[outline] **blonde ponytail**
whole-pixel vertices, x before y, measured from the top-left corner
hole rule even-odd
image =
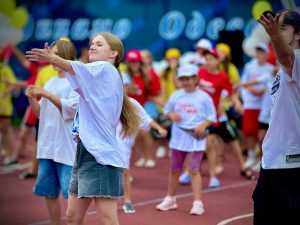
[[[123,104],[120,119],[122,126],[122,132],[123,136],[131,136],[135,135],[138,131],[139,126],[141,122],[141,118],[139,116],[137,108],[131,103],[128,96],[124,93]]]

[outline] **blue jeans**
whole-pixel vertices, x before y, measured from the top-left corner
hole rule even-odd
[[[38,174],[35,185],[32,192],[36,195],[51,198],[58,198],[61,191],[66,200],[68,197],[68,192],[70,180],[71,175],[72,167],[68,165],[56,162],[50,159],[39,159]]]

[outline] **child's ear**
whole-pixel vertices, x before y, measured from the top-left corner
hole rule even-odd
[[[118,51],[112,51],[111,54],[112,57],[116,58],[118,55],[119,54]]]

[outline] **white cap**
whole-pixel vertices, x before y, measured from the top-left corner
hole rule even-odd
[[[196,48],[201,48],[209,50],[212,49],[212,45],[210,41],[207,39],[203,38],[199,40],[196,44]]]
[[[189,77],[197,75],[198,71],[198,67],[196,65],[190,64],[183,64],[185,65],[181,65],[178,69],[177,77],[179,78],[182,77]]]
[[[256,46],[256,49],[260,49],[266,52],[267,54],[269,50],[268,45],[262,42],[260,44],[259,42]]]

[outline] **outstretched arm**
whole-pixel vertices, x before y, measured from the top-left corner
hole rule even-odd
[[[57,55],[52,52],[50,48],[49,48],[46,44],[44,49],[34,48],[30,50],[32,51],[27,51],[26,54],[27,59],[31,61],[44,61],[48,62],[54,66],[57,67],[65,72],[70,73],[68,74],[74,75],[75,73],[71,65],[70,61],[64,59]]]
[[[292,48],[284,39],[281,33],[285,28],[282,23],[283,18],[285,13],[281,13],[283,14],[278,14],[274,17],[267,17],[263,15],[262,15],[258,21],[258,22],[262,24],[266,31],[269,35],[271,39],[271,42],[273,46],[279,61],[281,65],[285,67],[286,70],[290,77],[292,74],[292,70],[295,56]]]

